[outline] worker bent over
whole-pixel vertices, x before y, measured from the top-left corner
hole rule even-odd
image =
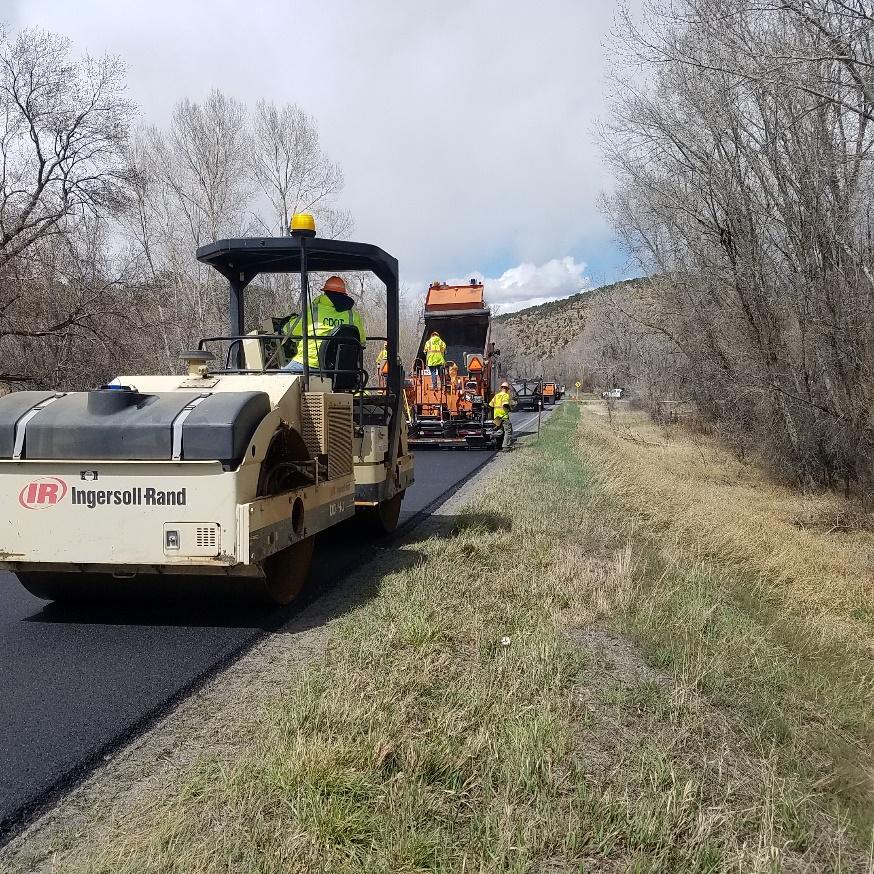
[[[319,347],[325,337],[333,332],[339,325],[348,325],[356,328],[361,342],[367,342],[360,315],[354,309],[354,299],[348,294],[344,280],[338,276],[331,276],[326,281],[322,289],[323,293],[311,301],[310,310],[311,320],[308,326],[307,359],[311,372],[319,369]],[[283,369],[297,373],[303,373],[303,358],[302,321],[299,316],[286,321],[281,332],[298,341],[297,353]]]
[[[442,386],[445,363],[446,344],[435,330],[433,331],[429,339],[425,342],[424,349],[426,356],[426,364],[430,371],[432,384],[432,389],[436,392],[438,384],[438,375],[440,378],[440,383]]]
[[[494,426],[498,429],[503,430],[504,436],[502,446],[502,451],[510,451],[513,435],[510,411],[513,402],[509,390],[508,382],[503,382],[499,390],[488,403],[493,409]]]

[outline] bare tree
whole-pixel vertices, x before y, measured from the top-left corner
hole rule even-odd
[[[66,385],[69,381],[67,369],[85,348],[105,338],[104,326],[119,310],[120,271],[125,260],[112,258],[110,246],[98,253],[94,240],[108,240],[107,226],[127,205],[131,175],[125,151],[133,106],[125,97],[122,65],[115,57],[72,59],[68,40],[34,28],[12,36],[0,31],[0,292],[0,348],[7,365],[0,374],[0,381],[40,384],[56,378]],[[94,362],[85,355],[80,363]]]
[[[145,127],[128,137],[134,107],[125,97],[122,64],[116,59],[72,59],[67,39],[33,29],[12,37],[0,30],[0,349],[7,364],[0,368],[0,383],[81,387],[120,371],[173,368],[178,351],[203,336],[223,333],[227,325],[227,289],[220,277],[193,257],[198,246],[213,240],[284,227],[291,210],[316,211],[323,236],[343,233],[352,224],[348,214],[336,206],[343,175],[321,150],[314,120],[293,105],[280,110],[261,102],[253,120],[243,104],[214,89],[201,103],[185,99],[176,105],[169,128]],[[295,280],[267,278],[250,288],[250,327],[296,308]]]
[[[64,219],[84,213],[115,211],[125,202],[130,172],[123,153],[133,106],[124,97],[123,67],[116,58],[72,60],[67,39],[35,29],[23,31],[13,38],[0,31],[0,269],[25,252],[30,245],[48,235],[62,232]]]
[[[647,355],[616,347],[612,350],[643,378],[644,394],[692,395],[699,408],[747,449],[755,449],[780,471],[806,485],[841,482],[867,496],[874,473],[874,439],[871,423],[874,346],[870,227],[872,181],[870,116],[871,26],[864,7],[853,0],[789,0],[762,4],[753,0],[684,0],[650,4],[646,27],[625,17],[618,42],[627,66],[617,79],[618,99],[602,139],[620,184],[606,206],[613,222],[646,271],[663,277],[646,299],[624,308],[623,319],[634,326]]]
[[[251,142],[247,122],[247,111],[243,104],[214,89],[201,105],[185,98],[176,105],[165,147],[168,160],[163,181],[175,195],[192,240],[198,244],[219,238],[230,233],[241,233],[245,227],[243,215],[252,193],[247,168],[251,152]]]
[[[144,282],[162,290],[156,317],[164,358],[163,367],[172,366],[179,350],[191,344],[195,338],[223,332],[226,326],[226,287],[218,276],[195,260],[196,247],[223,237],[243,236],[254,229],[250,209],[254,189],[248,171],[251,146],[245,106],[214,89],[202,104],[187,100],[177,103],[168,132],[150,126],[137,132],[130,155],[137,169],[138,183],[133,207],[126,226],[137,252]]]
[[[218,275],[194,260],[195,248],[216,239],[258,233],[283,234],[293,211],[314,211],[323,237],[346,232],[351,224],[349,215],[335,205],[343,183],[341,170],[327,158],[320,145],[315,121],[292,104],[281,109],[262,101],[251,116],[244,105],[214,90],[201,105],[186,99],[177,104],[168,132],[151,127],[137,131],[130,154],[138,172],[138,184],[126,227],[135,250],[143,284],[158,290],[155,318],[162,367],[172,366],[178,350],[203,336],[223,333],[227,322],[227,289]],[[247,327],[267,327],[272,317],[284,317],[299,309],[297,277],[264,275],[248,289]]]
[[[273,221],[268,224],[268,230],[282,234],[286,232],[292,215],[297,212],[310,212],[315,214],[334,230],[334,226],[343,221],[342,215],[334,215],[333,203],[345,183],[340,167],[329,159],[322,149],[315,120],[295,104],[287,104],[279,109],[273,102],[258,101],[254,115],[252,161],[253,174],[262,192],[269,200],[273,209]]]

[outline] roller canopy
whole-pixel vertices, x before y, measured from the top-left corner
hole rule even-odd
[[[301,239],[297,237],[223,239],[198,248],[196,255],[201,262],[211,265],[231,281],[246,284],[260,273],[288,273],[299,272],[301,267]],[[392,289],[398,280],[398,261],[379,247],[369,244],[347,241],[316,238],[305,239],[307,270],[320,272],[371,271]]]
[[[260,273],[301,273],[300,311],[307,331],[304,343],[310,336],[307,323],[310,301],[308,277],[310,272],[339,273],[354,271],[370,271],[386,286],[386,336],[389,353],[389,370],[386,381],[387,395],[393,406],[390,422],[390,450],[386,466],[393,468],[399,452],[403,382],[399,353],[399,276],[397,260],[379,247],[369,244],[343,240],[330,240],[308,235],[283,237],[262,237],[223,239],[200,247],[195,254],[198,260],[213,267],[227,279],[229,284],[229,321],[231,338],[242,337],[245,327],[245,288]],[[306,355],[304,358],[303,387],[307,391],[309,374]],[[237,367],[244,369],[242,344],[237,349]]]

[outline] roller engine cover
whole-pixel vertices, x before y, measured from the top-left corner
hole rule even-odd
[[[60,397],[27,422],[23,457],[32,460],[170,460],[173,456],[173,423],[188,404],[201,396],[194,392],[169,392],[150,394],[114,389],[99,389],[92,392],[73,392]],[[182,432],[182,460],[217,460],[232,465],[240,460],[258,425],[271,409],[269,397],[265,392],[216,392],[205,397],[180,424]],[[54,393],[21,392],[0,397],[0,458],[12,458],[16,424],[35,406]]]

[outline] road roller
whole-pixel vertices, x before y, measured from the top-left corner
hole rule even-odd
[[[399,283],[397,260],[374,244],[318,238],[311,215],[295,215],[289,237],[222,239],[197,249],[196,259],[218,271],[228,282],[229,331],[225,336],[202,338],[196,347],[182,353],[179,375],[124,374],[89,392],[21,391],[0,397],[0,568],[12,572],[31,593],[48,600],[82,600],[143,593],[232,592],[279,604],[289,603],[301,590],[310,567],[315,535],[340,523],[361,524],[378,537],[396,528],[405,491],[415,478],[403,410],[404,373],[398,353]],[[386,288],[385,336],[364,338],[353,325],[316,326],[310,293],[310,272],[344,274],[355,271],[371,272]],[[296,330],[278,333],[275,320],[254,329],[246,323],[246,289],[257,291],[257,277],[270,273],[298,274],[301,282]],[[388,369],[373,387],[363,365],[365,340],[387,342]],[[303,372],[288,369],[296,354]],[[317,347],[318,366],[313,366],[312,343]]]

